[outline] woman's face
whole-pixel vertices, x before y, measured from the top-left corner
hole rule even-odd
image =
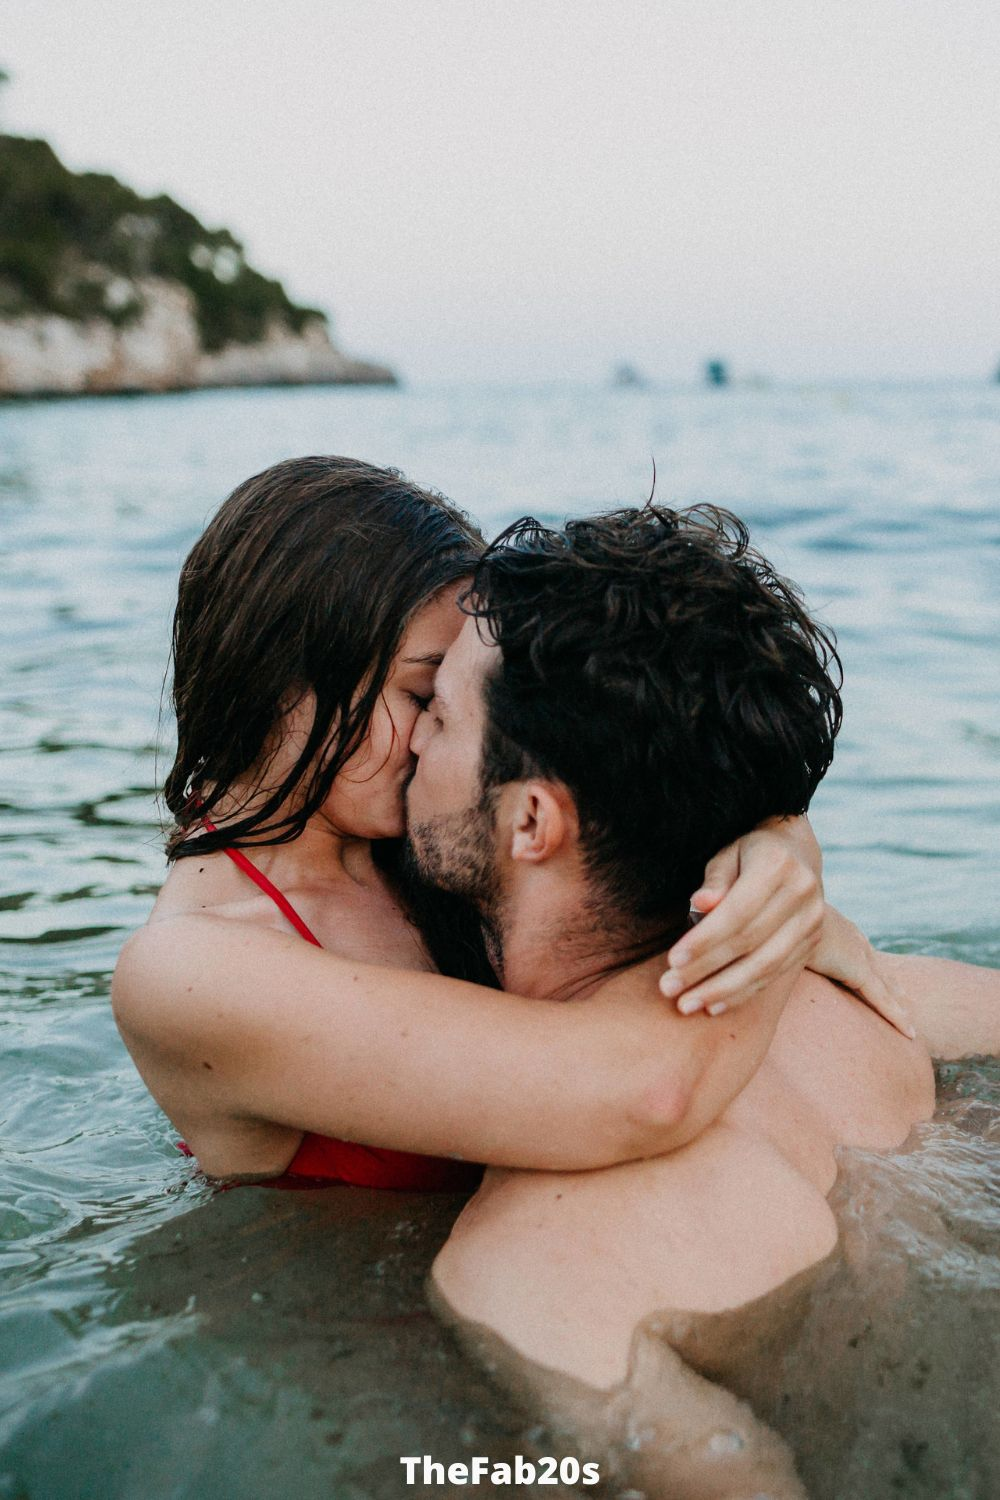
[[[366,740],[341,769],[320,814],[341,835],[367,839],[398,837],[405,832],[405,788],[415,764],[409,742],[417,718],[433,694],[437,666],[461,628],[464,618],[456,603],[468,581],[443,589],[416,613],[407,628],[371,720]]]

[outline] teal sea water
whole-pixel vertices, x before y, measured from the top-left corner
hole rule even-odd
[[[404,1493],[397,1455],[526,1452],[534,1437],[464,1361],[423,1307],[420,1280],[458,1204],[352,1190],[283,1194],[255,1189],[212,1194],[173,1147],[173,1132],[147,1097],[119,1042],[108,1010],[108,981],[120,941],[145,915],[163,873],[155,788],[169,756],[170,721],[158,722],[173,592],[180,561],[214,507],[237,481],[285,455],[336,451],[396,465],[462,503],[490,532],[527,511],[547,520],[646,497],[655,460],[662,503],[722,503],[748,521],[755,541],[838,635],[846,672],[846,719],[835,765],[813,804],[831,897],[880,943],[1000,966],[1000,388],[966,385],[705,390],[481,389],[263,391],[8,405],[0,418],[0,1500],[133,1497],[388,1496]],[[922,1492],[903,1459],[904,1494]]]

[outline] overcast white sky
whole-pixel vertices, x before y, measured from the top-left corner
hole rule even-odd
[[[414,380],[600,378],[621,358],[665,379],[696,376],[704,358],[719,353],[741,370],[782,378],[987,376],[1000,358],[1000,5],[991,0],[454,0],[0,0],[0,61],[15,75],[1,115],[7,130],[47,136],[71,167],[109,169],[142,191],[167,190],[209,223],[232,228],[258,266],[283,278],[293,295],[328,308],[348,349],[388,360]]]

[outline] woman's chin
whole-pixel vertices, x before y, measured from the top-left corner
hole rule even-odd
[[[397,839],[403,837],[406,831],[405,816],[401,808],[396,816],[380,820],[377,831],[373,831],[367,836],[373,840],[380,839]]]
[[[327,805],[324,810],[330,825],[342,838],[371,841],[401,838],[406,832],[405,806],[401,796],[394,806],[387,797],[381,806],[349,807]]]

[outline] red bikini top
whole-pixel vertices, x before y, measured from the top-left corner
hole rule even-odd
[[[361,1186],[419,1191],[469,1191],[478,1184],[482,1168],[471,1163],[364,1145],[306,1132],[283,1177],[267,1180],[268,1185],[298,1187],[321,1183],[342,1183]],[[288,900],[241,850],[226,848],[223,852],[270,898],[299,934],[318,948],[323,946]],[[204,827],[212,833],[216,828],[204,817]]]

